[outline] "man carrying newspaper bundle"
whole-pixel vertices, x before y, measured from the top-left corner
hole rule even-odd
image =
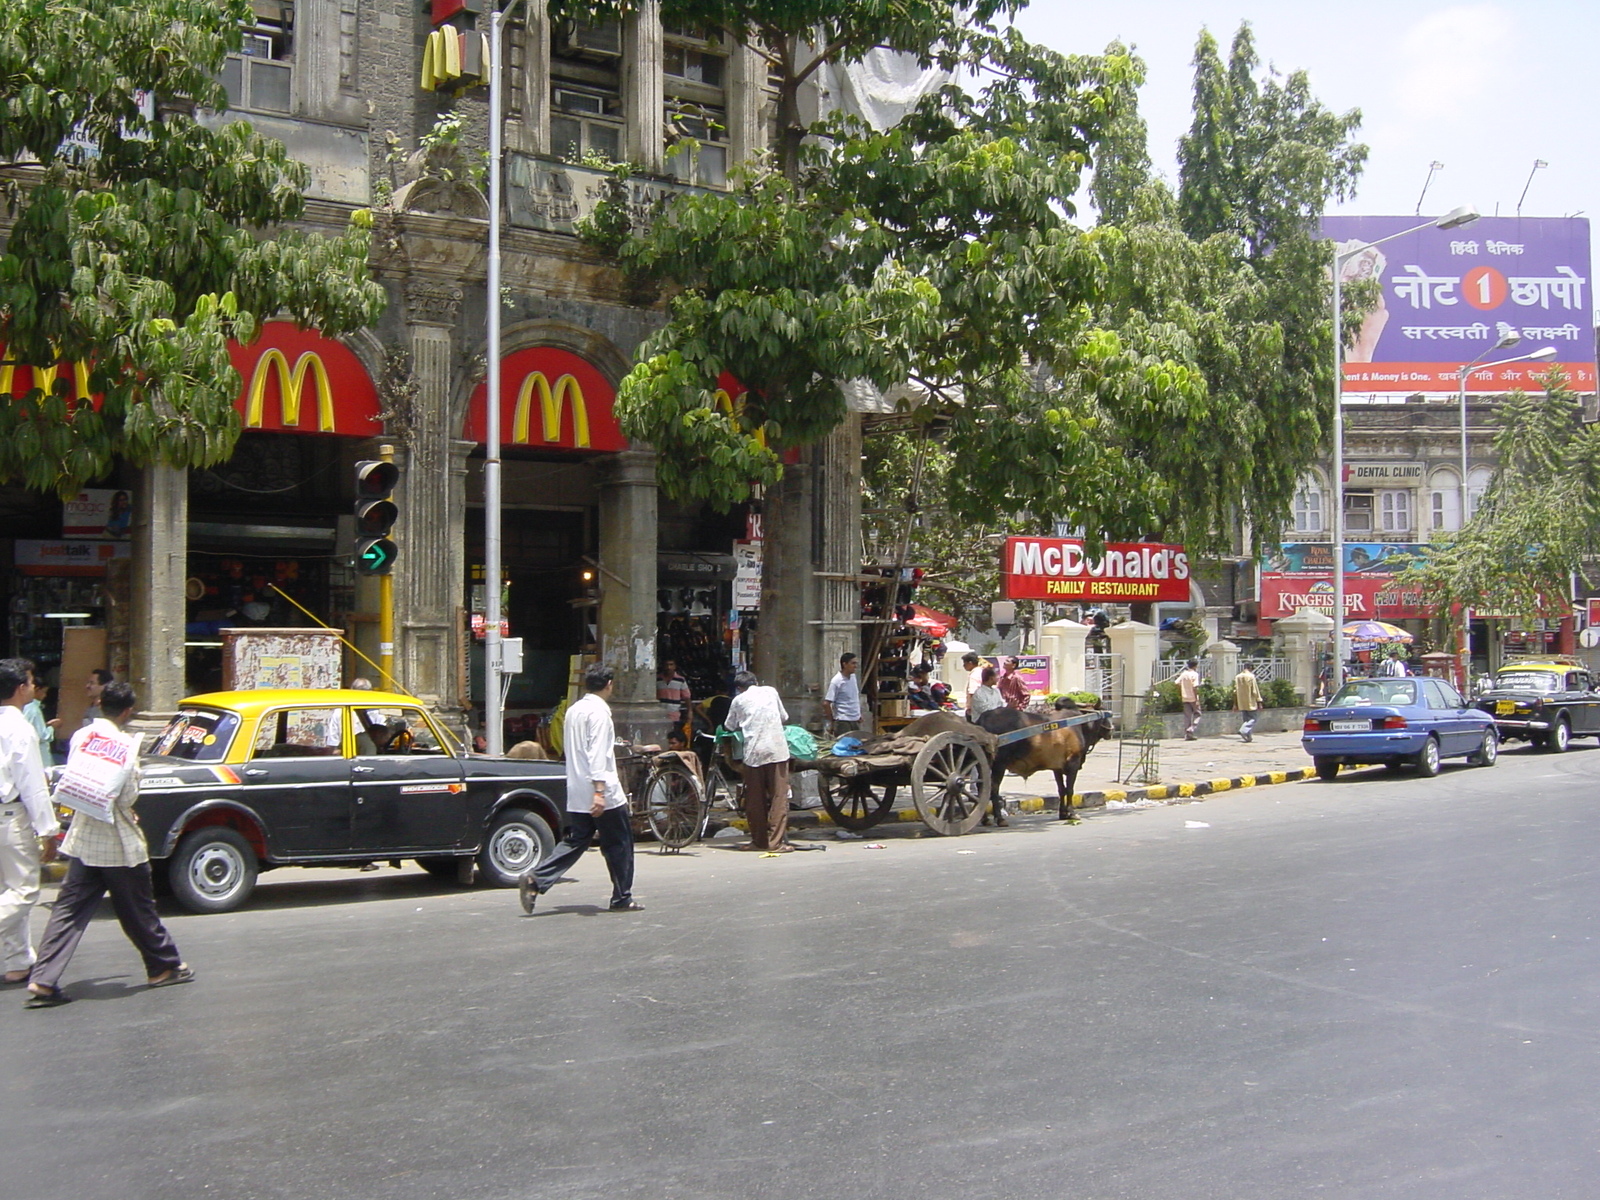
[[[135,710],[135,696],[129,684],[108,683],[100,700],[101,715],[72,736],[67,763],[55,791],[55,801],[76,811],[60,852],[72,861],[51,914],[29,982],[28,1008],[56,1007],[71,1000],[57,985],[103,895],[109,891],[114,911],[126,935],[142,954],[150,988],[191,982],[196,976],[180,957],[155,908],[147,846],[133,809],[138,795],[138,739],[123,731]]]

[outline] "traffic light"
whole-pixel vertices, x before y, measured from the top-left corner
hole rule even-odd
[[[356,539],[354,566],[359,575],[389,575],[399,551],[396,544],[388,535],[399,517],[398,508],[389,496],[399,480],[399,468],[391,462],[380,460],[364,460],[356,464],[355,490],[356,494],[355,511]]]

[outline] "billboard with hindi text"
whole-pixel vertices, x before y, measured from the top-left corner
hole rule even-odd
[[[1456,392],[1459,370],[1481,355],[1491,362],[1553,346],[1557,352],[1553,362],[1533,361],[1475,370],[1468,379],[1469,392],[1491,394],[1540,388],[1539,378],[1554,364],[1563,367],[1571,387],[1580,394],[1596,392],[1594,307],[1591,289],[1589,221],[1585,218],[1485,217],[1468,226],[1446,231],[1431,227],[1357,252],[1342,263],[1343,281],[1378,280],[1382,297],[1349,344],[1344,363],[1344,392],[1399,394]],[[1419,225],[1414,217],[1324,217],[1322,231],[1347,251]],[[1493,348],[1509,332],[1520,334],[1521,342],[1500,351]]]

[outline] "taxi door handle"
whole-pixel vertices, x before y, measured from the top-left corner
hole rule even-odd
[[[359,774],[373,773],[376,769],[369,766],[357,765],[352,767],[352,773]]]
[[[243,773],[249,777],[258,777],[265,776],[269,773],[266,769],[246,768]]]

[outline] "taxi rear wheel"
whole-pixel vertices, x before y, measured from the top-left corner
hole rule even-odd
[[[1563,715],[1557,721],[1548,734],[1543,744],[1542,748],[1554,753],[1563,753],[1569,748],[1571,739],[1571,728],[1567,717]]]
[[[168,877],[174,896],[183,907],[198,913],[217,913],[231,911],[243,905],[253,891],[259,870],[256,854],[245,837],[234,829],[221,826],[209,826],[191,832],[180,841],[168,864]]]
[[[515,887],[523,875],[531,871],[555,849],[556,839],[547,822],[536,814],[524,809],[513,808],[501,813],[495,822],[478,858],[480,879],[492,887]]]

